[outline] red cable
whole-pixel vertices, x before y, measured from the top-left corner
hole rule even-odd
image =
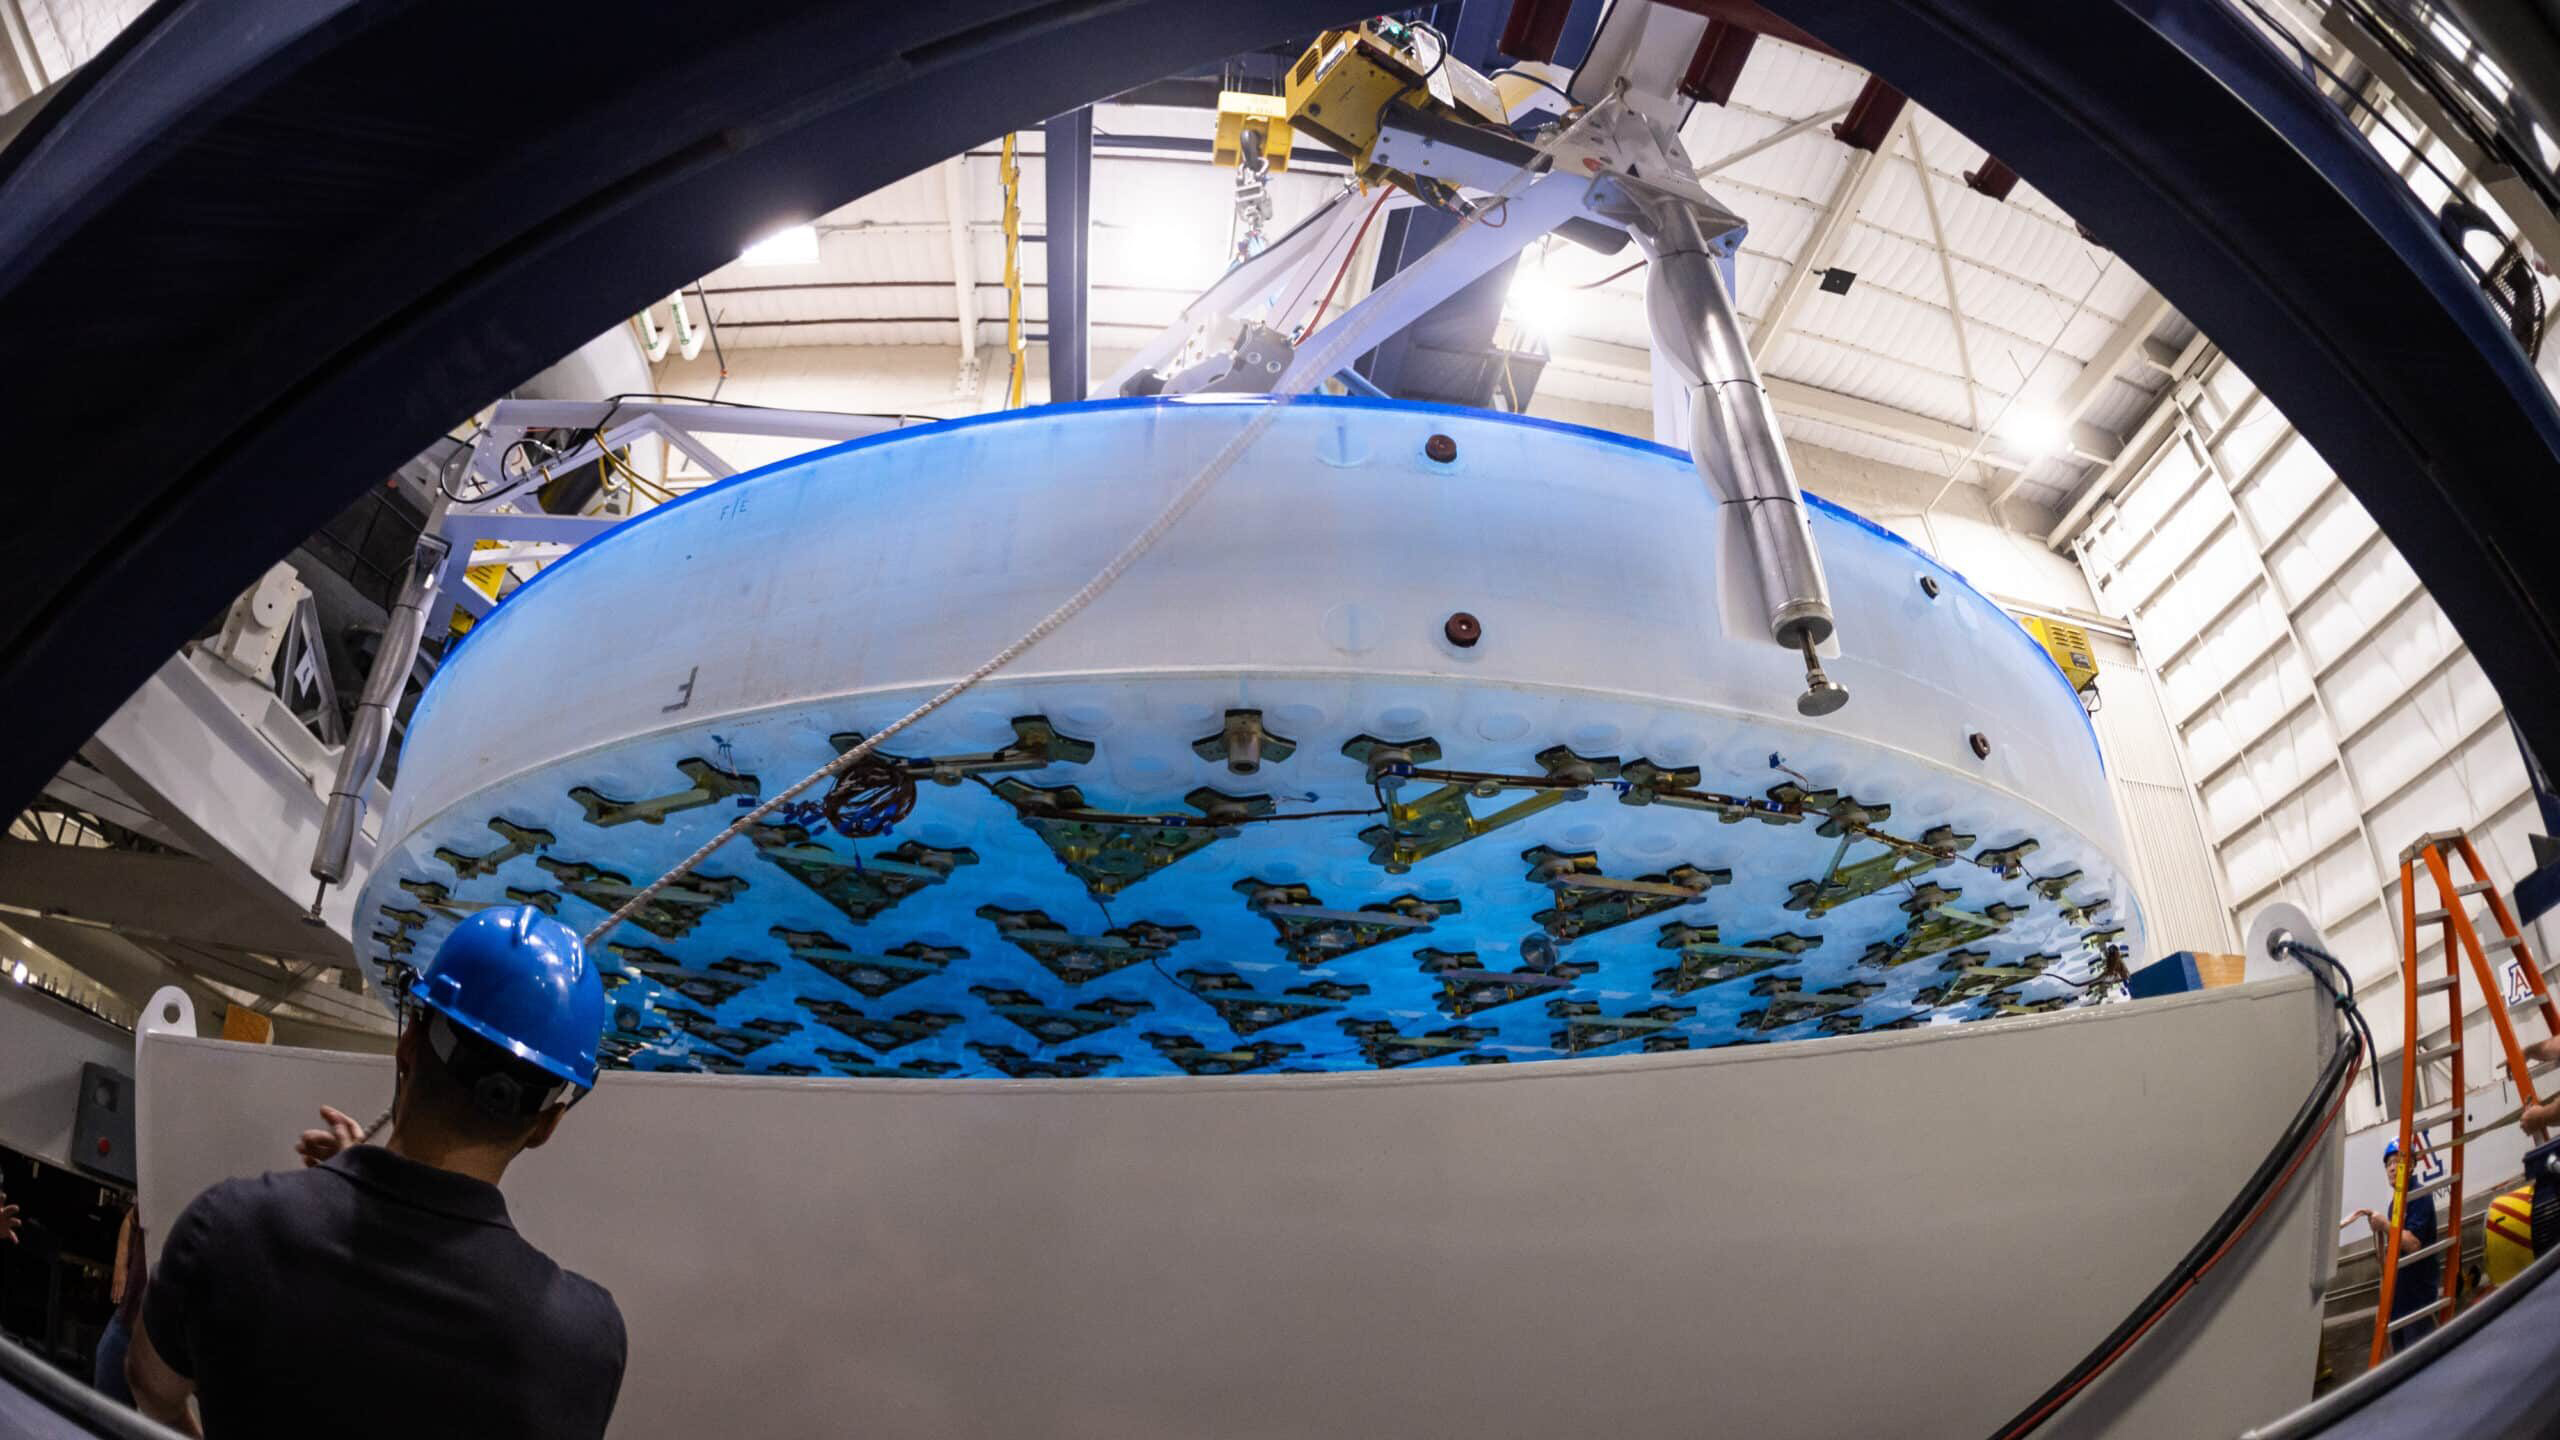
[[[2027,1433],[2098,1378],[2129,1350],[2244,1238],[2278,1197],[2336,1119],[2362,1065],[2360,1054],[2340,1087],[2338,1096],[2320,1125],[2245,1220],[2197,1270],[2114,1349],[2109,1352],[2096,1369],[2013,1426],[1997,1433],[1994,1440]]]
[[[1369,226],[1392,191],[1383,189],[1356,232],[1344,259],[1320,301],[1319,305],[1307,324],[1299,333],[1301,340],[1316,329],[1354,258]]]
[[[1575,285],[1571,289],[1584,290],[1600,288],[1647,265],[1650,260],[1639,260],[1600,279]]]

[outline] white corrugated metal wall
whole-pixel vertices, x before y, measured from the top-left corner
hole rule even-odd
[[[2093,631],[2089,637],[2101,672],[2097,683],[2102,702],[2093,718],[2115,790],[2136,873],[2134,877],[2154,958],[2182,949],[2229,953],[2238,949],[2238,939],[2158,686],[2131,641]]]
[[[2237,368],[2218,356],[2162,402],[2175,411],[2170,438],[2073,541],[2101,610],[2126,618],[2159,681],[2161,704],[2199,802],[2222,897],[2237,928],[2279,898],[2300,905],[2324,931],[2366,995],[2366,1011],[2385,1053],[2397,1050],[2403,1026],[2399,981],[2399,852],[2429,830],[2468,829],[2502,890],[2530,871],[2535,811],[2523,761],[2494,692],[2445,617],[2361,505]],[[2423,879],[2418,909],[2436,903]]]
[[[0,99],[1,110],[66,76],[98,51],[147,6],[147,0],[0,0]]]

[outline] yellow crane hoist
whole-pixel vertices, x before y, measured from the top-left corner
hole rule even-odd
[[[1391,183],[1437,203],[1440,185],[1378,160],[1377,139],[1392,106],[1414,110],[1413,120],[1501,131],[1507,112],[1493,81],[1447,54],[1447,38],[1431,27],[1373,18],[1352,28],[1325,32],[1287,73],[1283,98],[1287,122],[1349,158],[1363,184]]]

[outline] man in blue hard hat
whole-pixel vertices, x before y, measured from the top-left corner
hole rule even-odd
[[[230,1438],[310,1435],[489,1440],[602,1436],[617,1396],[626,1357],[622,1317],[605,1289],[556,1265],[514,1230],[497,1183],[516,1155],[547,1142],[572,1102],[593,1087],[607,1001],[576,935],[528,906],[480,911],[456,926],[409,992],[411,1019],[397,1043],[393,1130],[383,1146],[305,1140],[306,1159],[326,1152],[325,1164],[219,1184],[198,1197],[172,1225],[152,1277],[127,1362],[138,1409],[185,1432]]]
[[[2412,1196],[2400,1218],[2399,1254],[2403,1262],[2393,1289],[2391,1347],[2395,1353],[2431,1333],[2442,1318],[2438,1313],[2444,1302],[2443,1256],[2438,1253],[2410,1263],[2406,1258],[2435,1243],[2438,1236],[2437,1213],[2433,1194]],[[2367,1211],[2365,1215],[2374,1236],[2378,1261],[2387,1247],[2390,1226],[2384,1218]],[[2400,1147],[2396,1138],[2387,1143],[2383,1159],[2386,1174],[2397,1195]],[[2409,1316],[2429,1316],[2399,1324]]]

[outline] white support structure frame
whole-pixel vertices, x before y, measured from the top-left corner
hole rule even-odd
[[[1903,134],[1925,209],[1945,296],[1945,304],[1966,388],[1966,398],[1970,427],[1978,433],[1984,427],[1980,401],[1981,382],[1974,365],[1965,317],[1956,281],[1951,254],[1936,198],[1936,178],[1929,167],[1916,126],[1903,126]],[[2021,482],[2015,478],[2000,497],[2005,502]]]
[[[1880,172],[1884,157],[1911,124],[1911,113],[1906,106],[1875,151],[1855,151],[1816,224],[1751,337],[1752,359],[1764,365],[1780,340],[1784,338],[1807,291],[1857,215]]]
[[[263,951],[205,938],[132,929],[130,917],[88,917],[81,922],[152,944],[159,954],[183,947],[193,962],[167,957],[199,978],[253,995],[266,1008],[289,1004],[326,1023],[378,1029],[379,1008],[329,985],[323,977],[349,968],[354,901],[373,862],[374,841],[365,825],[388,808],[387,790],[370,775],[347,866],[349,882],[322,889],[305,944],[289,951],[272,943],[313,905],[313,860],[345,749],[313,735],[268,682],[229,666],[208,647],[192,646],[171,659],[109,718],[83,753],[86,766],[67,769],[48,791],[191,853],[215,867],[268,914]],[[597,463],[601,444],[618,448],[654,435],[721,477],[736,472],[706,436],[741,435],[836,443],[899,428],[908,418],[633,400],[583,402],[508,400],[493,408],[466,470],[494,492],[486,500],[436,503],[427,529],[452,543],[423,606],[433,633],[442,634],[455,603],[477,618],[495,603],[463,578],[475,564],[538,567],[632,518],[630,512],[555,516],[538,510],[531,483],[510,494],[493,486],[502,452],[532,431],[605,429],[553,464],[554,473]],[[500,542],[499,550],[474,552],[480,541]]]
[[[540,511],[533,498],[538,482],[511,489],[500,467],[508,449],[534,431],[604,429],[545,467],[546,474],[565,474],[598,463],[608,449],[618,451],[643,438],[654,437],[693,460],[718,481],[738,472],[705,437],[726,435],[810,440],[814,444],[841,443],[918,423],[915,418],[652,400],[571,401],[510,399],[497,404],[473,440],[473,452],[464,472],[489,498],[440,502],[428,526],[453,544],[425,604],[431,630],[454,604],[476,619],[487,615],[497,601],[465,581],[466,571],[486,565],[540,566],[632,518],[634,514],[554,515]],[[485,541],[502,546],[493,552],[476,548]]]
[[[958,155],[945,160],[940,168],[948,231],[949,250],[953,269],[960,356],[953,394],[966,399],[979,393],[980,367],[977,353],[978,305],[974,241],[969,230],[972,216],[968,183],[968,158]]]
[[[321,744],[273,691],[202,652],[188,651],[171,658],[104,723],[83,754],[122,793],[174,831],[186,849],[295,909],[309,903],[309,867],[337,762],[337,749]],[[346,937],[352,922],[355,890],[341,887],[326,895],[314,936],[348,962],[354,958]],[[359,830],[354,860],[369,868],[373,838]],[[378,814],[387,803],[387,790],[374,781],[368,813]]]
[[[1310,386],[1326,377],[1316,371],[1323,355],[1339,354],[1344,363],[1421,318],[1425,313],[1569,219],[1587,215],[1599,182],[1559,168],[1536,179],[1506,201],[1503,225],[1469,224],[1442,241],[1423,261],[1403,268],[1349,310],[1306,337],[1276,387],[1284,391]]]

